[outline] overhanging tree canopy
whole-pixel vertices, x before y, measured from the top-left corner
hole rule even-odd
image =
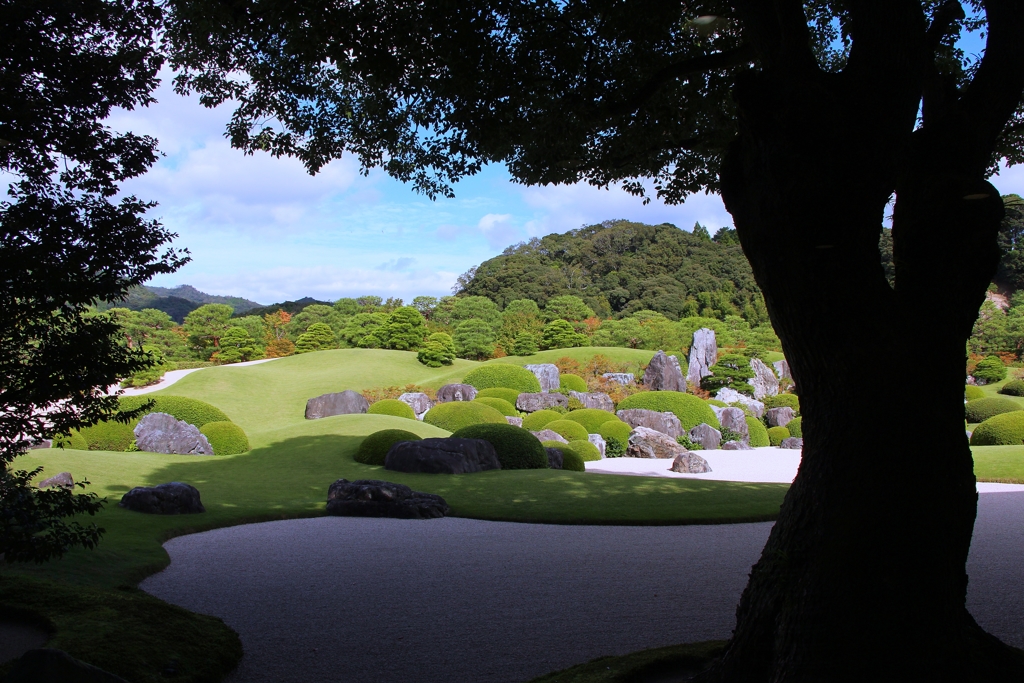
[[[1024,6],[1013,0],[847,0],[754,0],[723,2],[465,0],[461,2],[239,0],[230,3],[172,0],[169,39],[183,90],[198,90],[207,105],[236,101],[229,132],[234,146],[300,158],[312,173],[343,153],[355,154],[366,169],[379,166],[429,194],[451,194],[451,183],[488,162],[504,162],[516,180],[526,183],[619,183],[640,196],[649,188],[671,203],[700,190],[721,192],[801,392],[805,446],[801,468],[742,599],[734,638],[706,680],[752,681],[855,680],[1015,680],[1024,673],[1024,660],[980,629],[965,608],[967,554],[977,503],[971,456],[962,428],[965,342],[998,258],[996,236],[1004,208],[987,176],[999,159],[1020,162],[1024,151]],[[904,402],[876,388],[869,371],[881,362],[928,368],[929,401]],[[867,471],[859,417],[865,407],[902,418],[877,425],[871,462],[884,464],[884,471]],[[895,285],[888,284],[878,256],[880,226],[892,196]],[[954,47],[961,31],[986,28],[985,57],[974,62]]]

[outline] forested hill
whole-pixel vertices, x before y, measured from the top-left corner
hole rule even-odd
[[[563,234],[552,234],[507,248],[502,254],[479,265],[459,279],[459,294],[486,296],[502,307],[514,299],[532,299],[543,307],[549,298],[569,294],[580,296],[601,318],[648,309],[658,311],[674,319],[698,315],[721,319],[728,315],[740,315],[753,325],[767,321],[764,304],[747,261],[732,230],[721,229],[713,238],[700,225],[691,233],[670,224],[650,225],[619,220],[586,227]]]

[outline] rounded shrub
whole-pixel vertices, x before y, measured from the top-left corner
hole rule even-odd
[[[515,389],[520,392],[533,393],[542,391],[536,375],[522,367],[505,364],[492,364],[477,368],[470,372],[463,378],[463,382],[480,390],[490,388],[504,388]]]
[[[661,412],[672,412],[679,418],[684,429],[689,430],[701,423],[705,423],[720,430],[720,424],[714,412],[705,401],[693,395],[674,391],[649,391],[638,393],[628,397],[622,401],[617,406],[619,410],[630,409],[646,409]]]
[[[526,416],[523,420],[523,428],[532,431],[538,431],[544,428],[548,423],[562,418],[562,414],[552,410],[542,409]]]
[[[786,424],[786,428],[790,431],[790,436],[795,437],[802,438],[802,418],[798,417]]]
[[[980,387],[972,385],[965,385],[965,399],[969,401],[986,397],[986,394]]]
[[[1011,380],[1004,385],[999,389],[998,393],[1006,395],[1019,396],[1024,396],[1024,381],[1020,380]],[[968,387],[965,389],[975,389],[979,395],[978,398],[984,397],[984,392],[977,387]]]
[[[562,470],[585,472],[585,467],[584,462],[581,456],[574,451],[566,447],[566,444],[555,441],[546,441],[541,444],[546,448],[552,448],[557,450],[562,454],[563,462]]]
[[[993,416],[977,426],[972,433],[970,440],[971,446],[1000,445],[1021,445],[1024,441],[1024,411],[1014,411]]]
[[[988,356],[978,362],[973,373],[975,378],[989,384],[1003,380],[1006,376],[1007,372],[1006,367],[1000,358],[993,356]]]
[[[439,404],[430,409],[425,415],[423,421],[450,432],[454,432],[470,425],[487,423],[502,424],[507,424],[505,417],[499,411],[484,403],[475,400],[470,402],[456,401]]]
[[[629,437],[633,427],[618,419],[611,419],[601,424],[596,432],[606,439],[613,438],[623,443],[628,443]]]
[[[386,415],[411,419],[416,420],[416,415],[412,408],[404,402],[396,399],[382,399],[370,405],[367,414]]]
[[[776,426],[767,429],[768,438],[771,446],[779,446],[784,439],[789,438],[791,434],[787,427]]]
[[[498,410],[502,415],[515,417],[519,414],[514,405],[503,399],[492,397],[485,397],[481,398],[478,396],[475,400]]]
[[[560,374],[560,389],[567,392],[572,391],[582,392],[584,393],[588,391],[587,385],[584,379],[577,375],[569,373]]]
[[[478,391],[476,398],[499,398],[504,400],[515,406],[517,400],[520,393],[518,390],[500,387],[494,387],[485,389]]]
[[[461,438],[482,439],[491,443],[494,447],[503,470],[548,468],[547,455],[541,442],[526,430],[507,424],[478,424],[460,429],[452,434],[452,438]]]
[[[568,449],[576,454],[585,462],[601,460],[599,449],[593,444],[585,440],[583,441],[570,441],[570,443],[562,445],[563,452]]]
[[[103,421],[94,425],[82,428],[79,432],[87,444],[88,450],[97,451],[117,451],[122,452],[127,450],[135,440],[132,425],[122,423],[114,421]]]
[[[78,450],[89,450],[88,443],[78,430],[71,430],[69,434],[65,435],[58,435],[53,438],[51,442],[51,448],[69,449]]]
[[[421,440],[420,436],[409,431],[398,429],[387,429],[370,434],[361,442],[354,455],[354,460],[362,464],[383,466],[387,453],[394,444],[400,442]]]
[[[586,429],[577,422],[566,419],[559,419],[549,423],[543,428],[553,431],[557,433],[569,441],[588,441],[588,433]]]
[[[121,410],[131,410],[142,406],[152,400],[153,405],[146,409],[140,416],[153,412],[159,412],[172,415],[176,419],[201,428],[204,425],[211,422],[231,422],[230,418],[222,411],[209,403],[191,398],[179,396],[162,396],[142,396],[120,397],[119,402]]]
[[[723,401],[717,399],[711,398],[712,399],[707,399],[706,403],[713,406],[725,408],[731,406]]]
[[[564,415],[564,419],[572,420],[580,424],[590,433],[598,433],[598,429],[603,423],[611,420],[620,421],[612,414],[607,411],[596,409],[584,408],[571,411]]]
[[[248,452],[251,448],[247,436],[241,427],[231,422],[208,422],[200,428],[200,432],[207,437],[213,449],[214,455],[234,455]]]
[[[761,399],[767,409],[781,407],[789,407],[793,409],[796,414],[799,414],[799,399],[796,394],[784,393],[773,396],[767,396]]]
[[[965,406],[966,419],[971,423],[979,423],[1000,414],[1023,410],[1022,406],[1016,402],[1009,399],[994,397],[987,397],[967,402]]]
[[[749,444],[752,447],[766,447],[770,445],[770,440],[768,432],[764,424],[756,418],[746,415],[745,420],[748,426]]]

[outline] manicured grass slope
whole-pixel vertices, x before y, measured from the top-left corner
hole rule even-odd
[[[979,481],[1024,484],[1024,445],[1005,445],[1003,446],[971,446],[973,455],[975,475]]]
[[[572,358],[584,364],[596,355],[604,355],[614,362],[635,364],[648,363],[654,355],[656,351],[648,350],[623,348],[619,347],[578,347],[580,348],[557,349],[542,351],[530,356],[509,356],[493,360],[487,363],[507,363],[522,366],[530,364],[553,363],[564,357]],[[682,355],[670,350],[666,353]]]

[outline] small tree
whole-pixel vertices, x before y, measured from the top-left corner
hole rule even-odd
[[[224,363],[232,363],[249,361],[259,356],[259,352],[255,341],[247,330],[240,326],[233,326],[226,331],[220,341],[220,349],[217,353],[217,359]]]
[[[530,332],[521,332],[516,337],[511,349],[512,354],[518,356],[527,356],[534,355],[538,350],[538,344],[537,335]]]
[[[452,365],[455,357],[455,345],[451,336],[445,333],[433,333],[427,340],[417,355],[418,361],[429,367],[440,367],[444,365]]]
[[[385,340],[385,344],[387,348],[399,350],[416,350],[422,345],[427,333],[424,319],[420,312],[414,306],[404,306],[393,311],[388,318],[381,335]]]
[[[726,354],[719,357],[718,362],[709,368],[713,374],[702,378],[701,387],[705,390],[713,393],[722,388],[729,388],[751,396],[753,387],[745,381],[755,376],[750,366],[750,362],[745,356],[737,354]]]
[[[589,344],[589,339],[584,335],[575,331],[572,325],[566,320],[558,319],[547,324],[544,328],[542,338],[542,344],[544,348],[549,349],[566,348],[586,346]]]
[[[458,323],[453,339],[457,356],[463,358],[482,360],[492,356],[494,349],[494,331],[490,324],[483,320],[474,318]]]
[[[1004,380],[1007,374],[1006,365],[997,357],[993,356],[989,356],[979,361],[972,375],[981,383],[988,384]]]
[[[306,332],[300,335],[295,343],[295,353],[304,353],[337,348],[334,333],[330,326],[325,323],[314,323],[307,328]]]
[[[285,311],[279,310],[275,313],[264,315],[264,334],[266,342],[265,357],[270,358],[284,357],[292,355],[295,351],[294,343],[286,337],[286,327],[291,320],[291,315]]]
[[[594,312],[581,298],[571,295],[563,295],[549,299],[544,310],[544,318],[549,321],[560,319],[568,321],[578,322],[594,316]]]
[[[231,306],[224,304],[206,304],[192,311],[185,317],[183,327],[189,337],[190,345],[202,354],[211,347],[216,351],[220,346],[220,339],[230,326],[229,321],[234,311]]]

